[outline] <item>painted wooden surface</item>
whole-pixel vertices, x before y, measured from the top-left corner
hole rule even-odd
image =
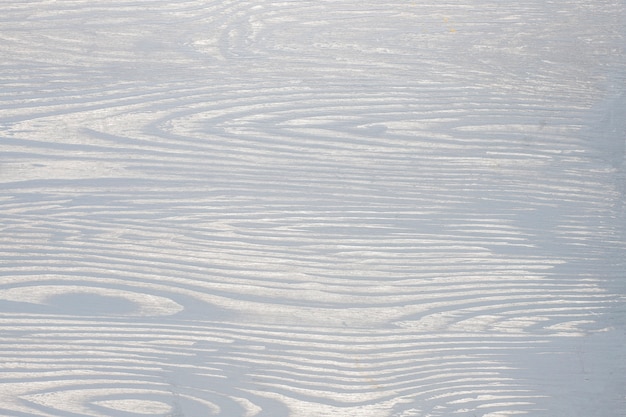
[[[165,1],[0,1],[0,414],[14,416],[227,416],[231,417],[626,416],[624,153],[626,109],[624,43],[626,11],[623,1],[525,0],[508,4],[492,1]]]

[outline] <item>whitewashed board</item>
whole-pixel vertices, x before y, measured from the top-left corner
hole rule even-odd
[[[321,0],[275,1],[0,0],[0,416],[216,416],[233,417],[626,416],[626,280],[624,143],[626,136],[626,4],[620,0],[421,1]]]

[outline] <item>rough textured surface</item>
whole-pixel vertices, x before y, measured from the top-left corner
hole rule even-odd
[[[625,8],[623,1],[525,0],[510,4],[474,0],[437,2],[401,1],[108,1],[0,1],[0,414],[14,416],[424,417],[429,416],[498,417],[516,415],[555,417],[626,416],[626,283],[624,142],[626,137]]]

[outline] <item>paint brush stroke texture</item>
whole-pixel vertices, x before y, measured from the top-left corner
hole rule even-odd
[[[106,1],[0,1],[0,259],[0,414],[15,416],[227,416],[231,417],[626,416],[625,249],[624,121],[626,117],[624,43],[626,11],[621,1],[522,1],[510,4],[472,0],[439,2],[401,1]]]

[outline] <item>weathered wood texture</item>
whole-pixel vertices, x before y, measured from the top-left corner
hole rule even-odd
[[[0,1],[0,414],[14,416],[212,416],[245,417],[598,416],[626,416],[624,175],[623,167],[626,112],[624,42],[626,12],[623,1],[392,1],[73,1]]]

